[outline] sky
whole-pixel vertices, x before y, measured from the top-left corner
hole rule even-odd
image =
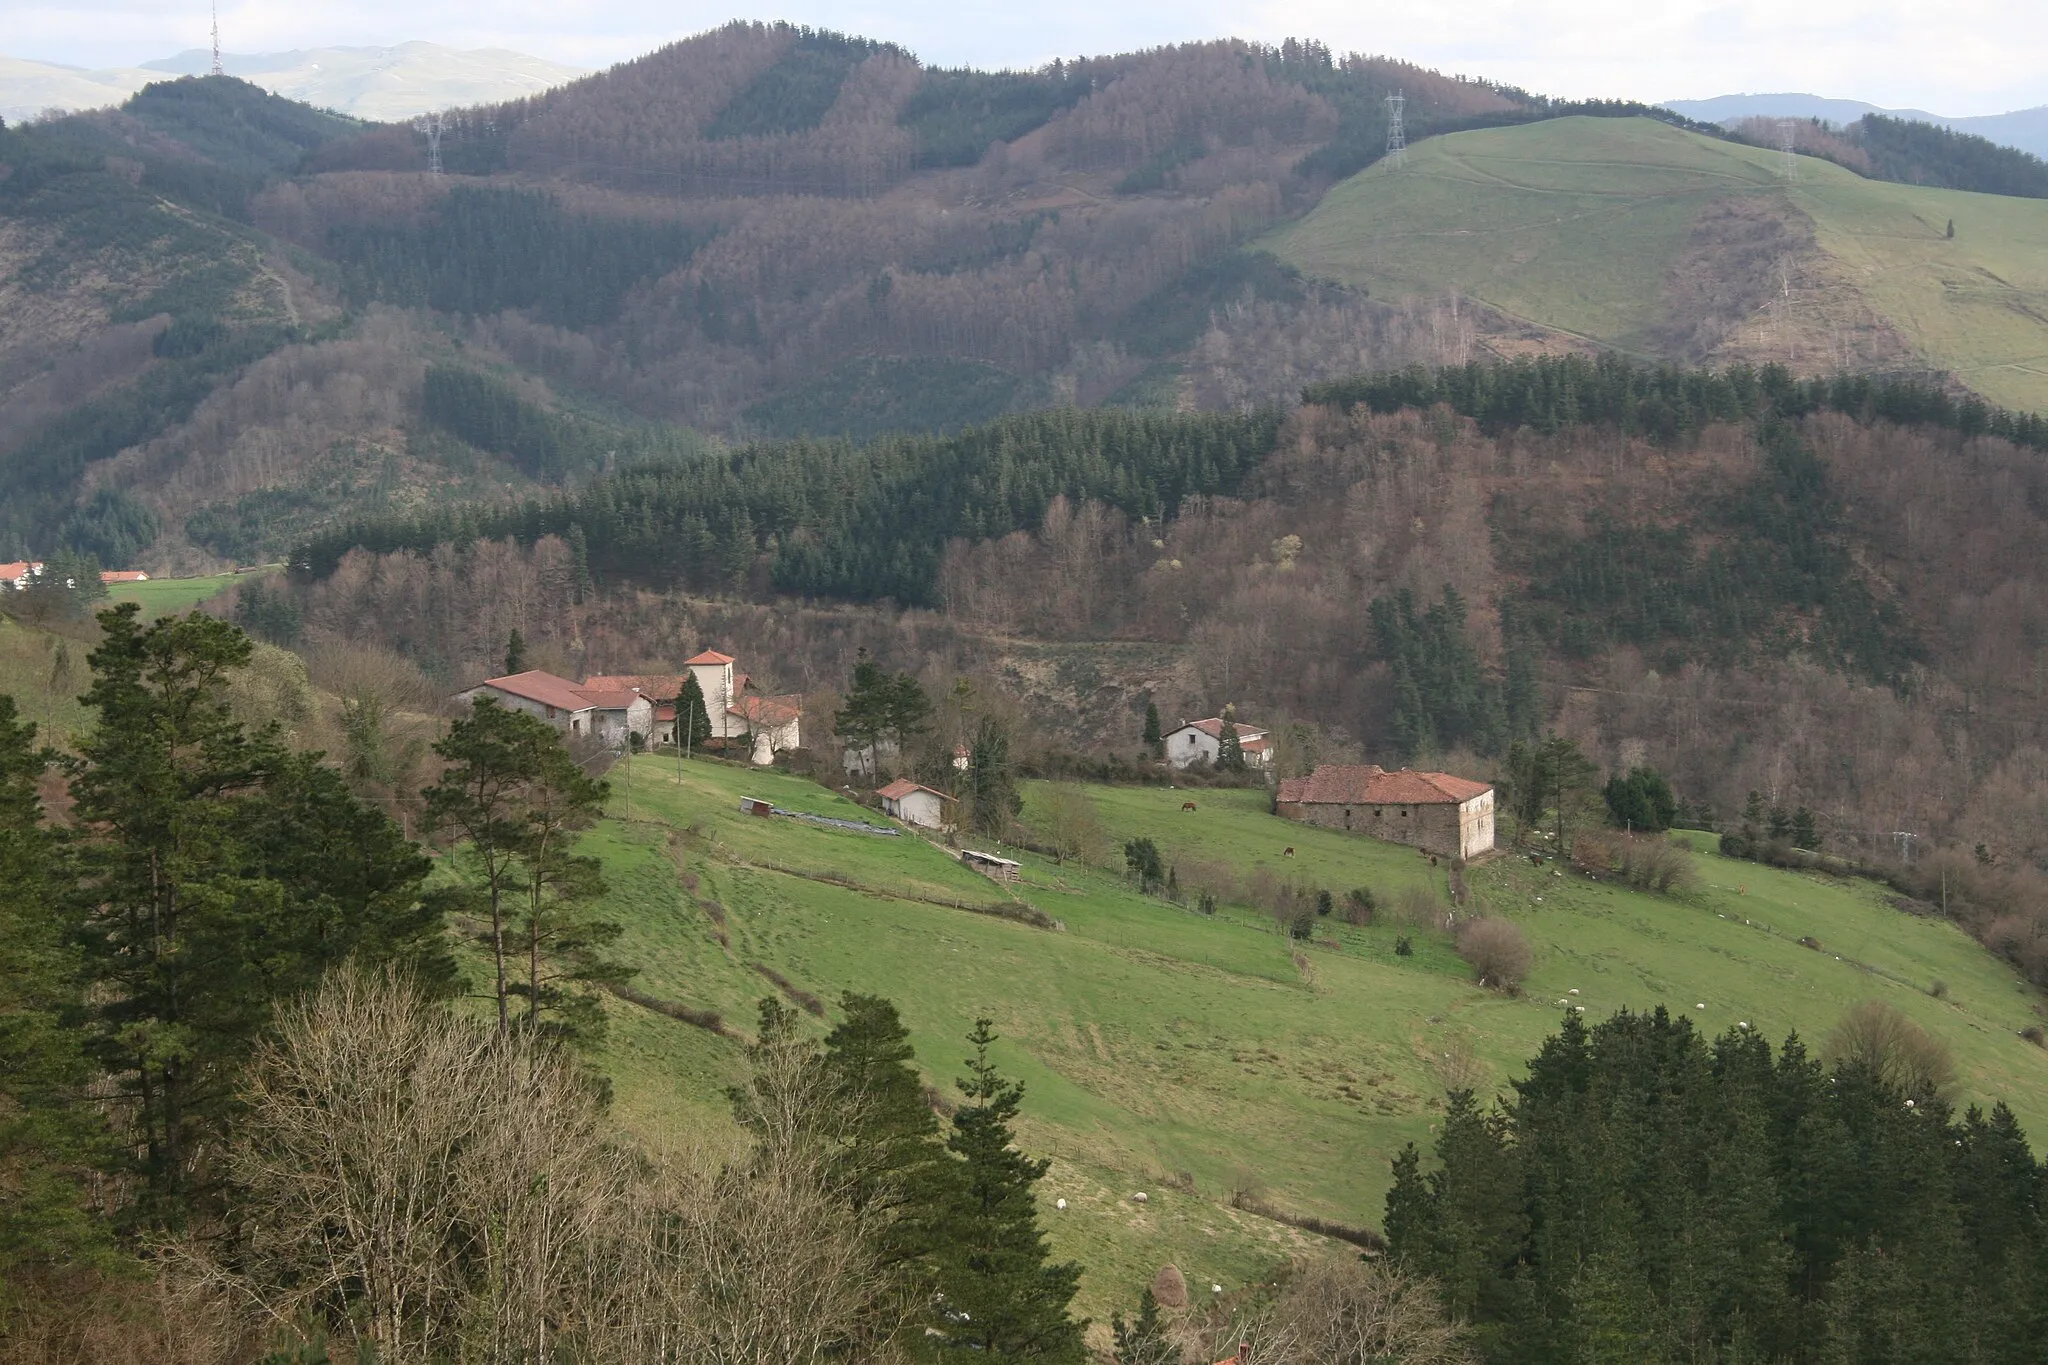
[[[460,47],[504,47],[570,65],[600,67],[736,17],[789,20],[895,41],[935,65],[1035,66],[1052,58],[1224,36],[1276,42],[1288,36],[1316,37],[1335,49],[1392,55],[1449,73],[1482,76],[1565,98],[1689,99],[1727,93],[1798,91],[1962,117],[2048,104],[2048,4],[2038,0],[1551,0],[1236,0],[1008,0],[792,0],[763,7],[708,0],[222,0],[223,46],[241,54],[333,45],[389,45],[416,38]],[[91,67],[130,65],[207,44],[206,0],[0,0],[0,54]]]

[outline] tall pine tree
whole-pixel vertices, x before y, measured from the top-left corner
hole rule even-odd
[[[1003,1077],[988,1055],[996,1036],[988,1019],[979,1019],[968,1038],[975,1051],[967,1063],[970,1075],[957,1083],[966,1101],[956,1113],[947,1146],[961,1162],[959,1193],[946,1221],[939,1275],[946,1319],[939,1355],[942,1360],[1008,1365],[1012,1362],[1082,1362],[1085,1358],[1081,1325],[1069,1316],[1068,1307],[1078,1287],[1080,1268],[1076,1263],[1048,1264],[1049,1250],[1037,1222],[1034,1188],[1051,1163],[1015,1151],[1013,1125],[1021,1107],[1022,1086]]]
[[[205,1164],[235,1109],[234,1079],[278,998],[308,987],[325,968],[352,955],[368,967],[397,958],[432,957],[438,920],[418,895],[429,866],[383,817],[354,801],[336,773],[283,749],[273,728],[249,736],[226,702],[229,677],[251,657],[251,643],[237,627],[198,613],[142,625],[136,603],[101,612],[102,642],[89,658],[95,679],[83,700],[97,715],[68,764],[74,801],[68,898],[89,984],[88,1044],[98,1064],[118,1078],[133,1115],[145,1219],[176,1225],[216,1192]]]

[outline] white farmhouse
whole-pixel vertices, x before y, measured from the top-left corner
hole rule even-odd
[[[1224,721],[1219,717],[1185,722],[1163,737],[1166,760],[1176,769],[1184,769],[1198,762],[1215,763],[1220,755]],[[1271,763],[1271,748],[1268,730],[1233,721],[1246,767],[1266,768]]]
[[[631,732],[649,738],[652,728],[653,708],[650,699],[628,689],[588,688],[538,669],[490,679],[456,694],[456,700],[469,705],[479,696],[492,696],[500,705],[540,717],[567,735],[587,738],[613,747],[625,745]]]
[[[946,818],[946,807],[954,798],[906,779],[898,779],[877,791],[886,814],[905,823],[933,829],[945,829],[950,822]]]

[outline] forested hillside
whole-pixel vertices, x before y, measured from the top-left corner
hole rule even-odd
[[[1988,858],[2042,857],[2048,787],[2037,770],[2048,632],[2037,569],[2048,552],[2040,421],[1906,381],[1797,381],[1781,370],[1688,371],[1573,360],[1374,376],[1320,387],[1293,417],[1062,415],[1010,419],[959,437],[858,446],[804,442],[751,446],[725,462],[650,463],[548,503],[370,523],[306,544],[294,555],[308,622],[353,639],[400,645],[451,682],[488,666],[514,626],[596,672],[626,670],[703,630],[767,633],[789,687],[829,688],[857,642],[937,674],[961,667],[1018,668],[1017,684],[1063,698],[1051,725],[1068,743],[1131,744],[1147,692],[1171,713],[1210,714],[1227,701],[1270,722],[1293,717],[1373,757],[1499,767],[1515,739],[1561,727],[1619,771],[1648,756],[1691,799],[1731,820],[1751,789],[1821,813],[1831,839],[1882,852],[1900,828],[1985,843]],[[653,607],[646,591],[816,602],[804,613],[741,607]],[[828,606],[879,598],[937,611],[902,623]],[[1416,653],[1375,622],[1404,600]],[[1054,641],[1052,674],[1001,640]]]
[[[1786,363],[1797,371],[1949,369],[1983,393],[2025,404],[2032,324],[1998,295],[2027,289],[2025,223],[1999,208],[1902,207],[1963,217],[1949,255],[1999,281],[1922,299],[1926,262],[1888,263],[1867,289],[1824,263],[1838,233],[1897,254],[1898,233],[1861,234],[1858,215],[1896,216],[1901,204],[1841,197],[1813,223],[1727,191],[1725,170],[1750,153],[1666,112],[1612,102],[1571,103],[1309,43],[1205,42],[1003,72],[931,69],[891,43],[780,24],[736,22],[530,99],[448,113],[433,175],[421,128],[356,124],[221,77],[151,85],[118,110],[10,130],[0,162],[17,169],[0,201],[9,306],[0,327],[0,478],[13,492],[0,526],[16,555],[69,547],[156,569],[271,556],[354,517],[537,495],[654,449],[704,448],[678,427],[734,440],[950,432],[1044,405],[1240,411],[1293,404],[1303,386],[1362,371],[1614,346],[1648,355]],[[1559,145],[1531,165],[1632,159],[1601,150],[1647,126],[1715,183],[1696,205],[1659,192],[1594,232],[1601,280],[1579,279],[1571,253],[1533,247],[1465,260],[1405,204],[1416,184],[1454,192],[1422,210],[1483,222],[1515,194],[1484,178],[1443,184],[1413,166],[1384,202],[1399,220],[1367,263],[1296,249],[1376,177],[1396,93],[1418,164],[1461,137],[1536,137]],[[500,386],[556,427],[598,432],[575,459],[481,445],[440,417],[426,375],[455,368]],[[1967,148],[1924,149],[1911,128],[1887,131],[1917,169],[1867,167],[1939,184],[1980,182]],[[1500,271],[1531,278],[1565,269],[1538,289],[1494,287]]]

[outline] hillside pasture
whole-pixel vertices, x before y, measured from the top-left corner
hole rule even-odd
[[[204,576],[176,578],[155,578],[147,581],[109,585],[108,602],[134,601],[141,604],[144,617],[151,619],[164,616],[182,614],[230,589],[238,583],[250,581],[262,574],[240,574],[230,572]]]
[[[879,824],[880,816],[805,780],[718,763],[647,756],[633,763],[631,819],[625,819],[625,771],[613,769],[613,816],[588,838],[613,883],[606,910],[627,928],[619,952],[642,970],[633,987],[654,999],[716,1012],[729,1032],[750,1036],[758,1000],[781,992],[756,963],[831,1006],[845,989],[887,995],[902,1009],[928,1082],[949,1094],[972,1019],[986,1014],[1003,1036],[997,1059],[1028,1086],[1023,1144],[1052,1159],[1045,1220],[1057,1251],[1087,1263],[1082,1308],[1099,1317],[1172,1259],[1195,1281],[1241,1286],[1305,1235],[1229,1206],[1232,1190],[1254,1190],[1282,1210],[1377,1227],[1393,1155],[1409,1140],[1425,1144],[1448,1087],[1500,1093],[1566,1009],[1582,1004],[1590,1017],[1664,1005],[1712,1034],[1738,1024],[1819,1042],[1847,1006],[1873,996],[1897,1004],[1953,1047],[1969,1100],[2007,1099],[2038,1143],[2048,1134],[2048,1054],[2016,1036],[2034,1017],[2034,999],[2009,971],[1950,926],[1896,912],[1870,887],[1695,854],[1701,889],[1680,901],[1498,857],[1466,874],[1474,901],[1520,925],[1535,947],[1535,968],[1520,998],[1479,990],[1442,936],[1391,922],[1385,909],[1415,887],[1446,896],[1446,872],[1407,848],[1294,824],[1268,813],[1262,792],[1088,787],[1112,842],[1150,836],[1176,871],[1227,865],[1243,887],[1259,872],[1333,890],[1339,908],[1301,945],[1240,895],[1211,914],[1135,891],[1114,853],[1097,867],[1021,854],[1021,882],[1001,887],[963,868],[949,850],[908,832],[894,839],[741,813],[740,798]],[[616,1000],[605,1055],[623,1119],[650,1142],[730,1143],[722,1090],[744,1071],[742,1041]],[[1384,913],[1371,925],[1340,923],[1345,890],[1370,886]],[[1060,922],[1053,931],[1000,916],[1020,900]],[[1927,993],[1937,975],[1950,988],[1945,1001]]]
[[[1893,366],[1913,353],[1928,367],[1948,370],[1995,403],[2033,411],[2048,405],[2048,202],[1872,181],[1817,157],[1795,157],[1796,178],[1787,179],[1779,153],[1690,133],[1653,120],[1575,117],[1431,138],[1410,149],[1405,167],[1382,161],[1333,188],[1313,211],[1262,239],[1268,250],[1312,276],[1365,288],[1379,297],[1460,293],[1528,322],[1637,355],[1683,359],[1780,359],[1807,373],[1863,364]]]

